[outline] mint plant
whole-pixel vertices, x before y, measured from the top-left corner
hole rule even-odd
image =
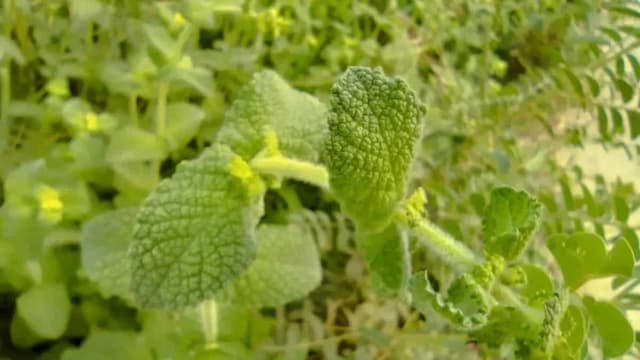
[[[614,304],[580,295],[576,290],[589,279],[611,275],[630,277],[636,260],[631,244],[622,238],[608,251],[602,238],[594,233],[559,234],[548,237],[547,244],[562,272],[562,280],[531,261],[524,254],[541,217],[541,204],[525,191],[499,186],[492,191],[482,219],[484,246],[482,251],[469,247],[428,220],[424,189],[408,190],[408,176],[427,110],[403,80],[386,77],[380,69],[352,66],[338,80],[332,89],[328,109],[315,99],[291,88],[273,72],[257,73],[227,114],[216,142],[196,159],[182,162],[173,176],[162,181],[140,206],[136,216],[128,252],[131,272],[130,288],[134,301],[149,308],[179,309],[211,301],[274,307],[303,297],[321,282],[321,269],[311,231],[295,222],[285,225],[262,223],[265,193],[270,189],[278,189],[287,178],[329,189],[347,215],[354,221],[358,247],[367,262],[374,287],[382,295],[407,300],[416,310],[428,314],[434,311],[479,344],[522,358],[580,359],[592,339],[607,357],[623,355],[634,343],[633,331],[624,315]],[[413,238],[443,260],[457,275],[444,291],[435,291],[426,269],[412,269],[409,238]]]

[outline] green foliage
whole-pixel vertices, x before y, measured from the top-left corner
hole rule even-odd
[[[285,304],[292,301],[301,299],[320,284],[321,278],[321,268],[316,247],[310,234],[293,225],[286,226],[276,225],[263,225],[257,229],[258,246],[256,257],[247,270],[240,275],[236,280],[216,296],[216,301],[238,305],[243,304],[260,307],[272,307]]]
[[[639,300],[636,260],[640,254],[636,165],[640,147],[638,2],[634,0],[451,0],[203,1],[6,0],[0,8],[0,357],[15,359],[222,359],[521,358],[572,359],[637,356],[640,348],[634,340]]]
[[[366,232],[377,232],[387,227],[396,208],[406,193],[406,179],[411,163],[416,142],[419,138],[424,110],[406,83],[401,80],[387,78],[380,69],[350,68],[336,83],[332,89],[328,119],[329,133],[325,148],[325,153],[332,191],[336,194],[345,212],[353,217],[360,230]]]
[[[130,278],[130,268],[127,256],[128,250],[133,237],[133,229],[137,208],[124,208],[101,214],[86,222],[83,226],[80,242],[82,250],[82,264],[89,278],[95,282],[104,296],[118,296],[124,299],[131,299],[131,295],[129,282]]]
[[[510,188],[497,188],[492,190],[483,220],[483,232],[485,240],[485,252],[502,256],[509,261],[517,258],[524,249],[533,231],[536,227],[540,213],[540,204],[524,191],[517,192]]]
[[[357,246],[367,264],[373,288],[380,294],[388,296],[396,296],[401,294],[407,287],[411,271],[407,235],[392,225],[383,231],[375,234],[361,234],[356,238]]]
[[[132,272],[131,286],[137,301],[146,306],[174,308],[194,305],[221,290],[249,266],[255,255],[256,249],[254,228],[262,210],[255,198],[262,197],[261,193],[252,194],[251,191],[262,191],[260,180],[252,178],[250,173],[240,173],[246,168],[240,168],[236,176],[234,167],[248,166],[225,145],[215,145],[203,153],[198,159],[182,163],[172,178],[161,183],[142,204],[138,213],[130,253]],[[244,176],[249,183],[245,184],[240,176]],[[250,190],[255,181],[258,188]]]

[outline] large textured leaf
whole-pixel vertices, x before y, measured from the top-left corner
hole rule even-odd
[[[303,297],[320,284],[322,271],[317,249],[312,236],[294,225],[287,226],[279,225],[262,225],[257,231],[258,246],[256,259],[243,274],[238,277],[231,285],[216,296],[216,300],[236,305],[243,304],[260,307],[277,306]]]
[[[408,250],[408,240],[405,232],[399,231],[393,224],[383,231],[383,232],[358,236],[356,240],[358,247],[367,263],[373,288],[380,294],[388,296],[395,296],[400,294],[408,285],[410,274],[410,264],[411,260]]]
[[[414,148],[421,132],[421,119],[425,108],[420,105],[415,95],[404,81],[386,77],[381,70],[361,67],[352,67],[347,70],[336,83],[331,92],[329,118],[329,138],[325,145],[326,161],[330,176],[330,185],[345,211],[355,220],[360,230],[367,232],[376,232],[382,230],[387,226],[396,207],[405,195],[407,175],[414,153]]]
[[[525,192],[506,187],[492,189],[489,205],[486,208],[483,220],[483,230],[485,242],[485,251],[491,254],[501,255],[508,260],[512,260],[519,256],[526,246],[530,236],[535,229],[540,215],[540,206],[538,202]]]
[[[267,131],[271,130],[275,132],[283,155],[303,160],[315,161],[318,157],[318,151],[321,147],[326,134],[325,106],[315,98],[292,88],[287,82],[274,72],[270,71],[264,71],[255,74],[251,82],[240,90],[237,99],[225,115],[224,123],[219,132],[217,138],[219,142],[227,144],[237,153],[247,160],[254,157],[264,146]]]
[[[106,296],[119,296],[126,299],[131,299],[131,294],[129,286],[130,276],[129,260],[127,254],[133,235],[133,229],[137,208],[127,208],[108,212],[95,217],[84,224],[82,228],[81,241],[82,252],[81,256],[82,264],[87,274],[98,286],[101,292]]]
[[[139,210],[134,231],[134,240],[130,248],[132,275],[131,286],[136,299],[144,306],[152,307],[177,308],[192,305],[211,297],[218,291],[222,289],[248,267],[255,254],[254,228],[259,218],[260,212],[242,176],[250,176],[248,166],[242,168],[242,160],[224,145],[214,145],[195,160],[180,163],[173,177],[162,182],[146,199]],[[259,199],[263,194],[255,194]]]

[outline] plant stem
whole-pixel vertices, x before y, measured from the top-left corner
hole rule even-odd
[[[280,156],[275,156],[271,157],[257,157],[250,162],[251,166],[260,173],[274,176],[291,178],[305,182],[327,189],[329,186],[329,177],[326,168],[320,165]]]
[[[11,60],[8,56],[4,61],[1,72],[2,82],[1,87],[0,112],[0,150],[3,150],[8,143],[8,138],[9,120],[8,109],[11,98]],[[12,21],[11,23],[13,6],[13,0],[4,0],[3,8],[4,12],[4,22],[3,35],[10,39],[12,30]]]
[[[474,253],[462,243],[456,240],[450,235],[431,222],[422,218],[417,220],[409,218],[404,211],[397,211],[395,215],[395,219],[398,224],[407,229],[407,231],[417,236],[425,246],[435,252],[448,263],[456,267],[470,268],[479,263]]]
[[[503,301],[519,310],[528,319],[530,323],[537,324],[542,324],[544,319],[544,315],[542,311],[533,308],[521,302],[519,298],[514,294],[512,290],[506,286],[501,284],[496,284],[494,291],[497,297],[498,297]]]
[[[160,137],[164,137],[166,133],[166,116],[167,100],[169,89],[169,85],[167,81],[163,81],[159,84],[158,93],[156,115],[156,134],[160,136]]]
[[[131,93],[130,92],[128,106],[129,104],[129,114],[130,120],[133,125],[137,126],[139,125],[138,120],[137,98],[137,96],[135,93]]]
[[[217,303],[213,300],[206,300],[199,305],[201,325],[205,342],[205,346],[209,348],[214,348],[217,346],[218,326],[218,314]]]

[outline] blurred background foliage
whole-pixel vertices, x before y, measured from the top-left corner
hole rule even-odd
[[[549,233],[594,230],[611,241],[625,235],[638,255],[640,122],[640,6],[636,1],[572,0],[215,0],[156,1],[94,0],[2,0],[0,27],[0,182],[0,358],[15,359],[304,359],[405,359],[478,358],[500,356],[475,347],[435,317],[420,316],[401,302],[378,297],[371,289],[364,262],[355,251],[350,225],[328,195],[293,181],[269,196],[267,218],[279,218],[302,204],[311,211],[296,213],[296,219],[312,226],[321,249],[324,272],[322,285],[304,300],[273,309],[224,308],[219,310],[218,328],[202,331],[195,315],[142,310],[91,280],[90,265],[100,260],[83,253],[79,242],[84,222],[107,210],[137,205],[161,178],[171,175],[178,161],[196,156],[210,142],[236,92],[258,69],[273,68],[296,87],[326,100],[331,84],[350,65],[381,66],[385,72],[406,79],[427,105],[425,133],[411,182],[428,190],[430,218],[472,247],[480,248],[480,219],[490,188],[499,183],[527,189],[546,205],[538,243]],[[640,309],[640,295],[633,293],[640,280],[614,281],[592,291],[608,296],[629,313]],[[445,285],[452,277],[436,258],[421,250],[412,254],[415,264],[427,265],[436,280]],[[533,246],[527,255],[545,265],[551,256],[542,247]],[[206,341],[213,331],[216,341]]]

